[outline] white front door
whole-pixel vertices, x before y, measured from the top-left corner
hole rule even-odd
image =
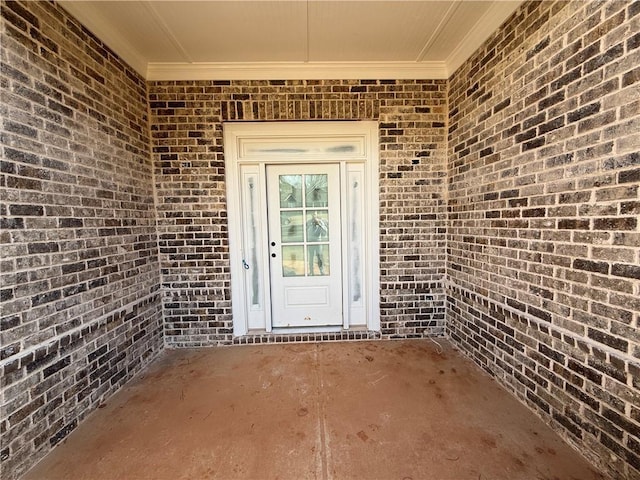
[[[271,305],[273,327],[301,327],[341,325],[343,321],[342,260],[341,247],[342,243],[340,211],[340,165],[336,164],[266,165],[267,186]]]

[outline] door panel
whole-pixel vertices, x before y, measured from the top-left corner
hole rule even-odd
[[[272,321],[273,327],[300,327],[338,325],[342,324],[341,224],[340,215],[340,166],[332,164],[310,165],[267,165],[268,229],[269,233]]]
[[[298,287],[290,287],[286,288],[286,306],[321,306],[329,304],[329,292],[327,286],[326,286],[297,288]]]

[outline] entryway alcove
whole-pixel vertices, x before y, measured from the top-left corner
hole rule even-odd
[[[225,123],[224,131],[234,335],[239,336],[255,331],[284,333],[331,332],[359,328],[376,331],[380,329],[379,308],[379,263],[376,258],[379,250],[378,124],[370,121],[333,122],[263,122]],[[320,238],[312,232],[321,231]]]

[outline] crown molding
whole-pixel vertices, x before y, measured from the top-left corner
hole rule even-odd
[[[426,42],[423,46],[416,60],[417,61],[423,61],[426,55],[434,43],[440,36],[442,34],[444,29],[460,6],[460,2],[456,2],[451,4],[447,10],[439,23]]]
[[[445,60],[445,64],[447,65],[448,75],[452,75],[489,37],[499,29],[505,21],[524,1],[518,0],[516,1],[494,1],[469,31],[462,40]]]
[[[312,79],[317,80],[340,79],[448,79],[448,70],[445,62],[268,62],[246,63],[152,63],[147,64],[146,79],[152,81],[189,80],[297,80]]]

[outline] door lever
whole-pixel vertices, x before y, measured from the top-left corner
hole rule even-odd
[[[243,259],[242,262],[243,268],[246,270],[248,270],[250,267],[248,263]]]

